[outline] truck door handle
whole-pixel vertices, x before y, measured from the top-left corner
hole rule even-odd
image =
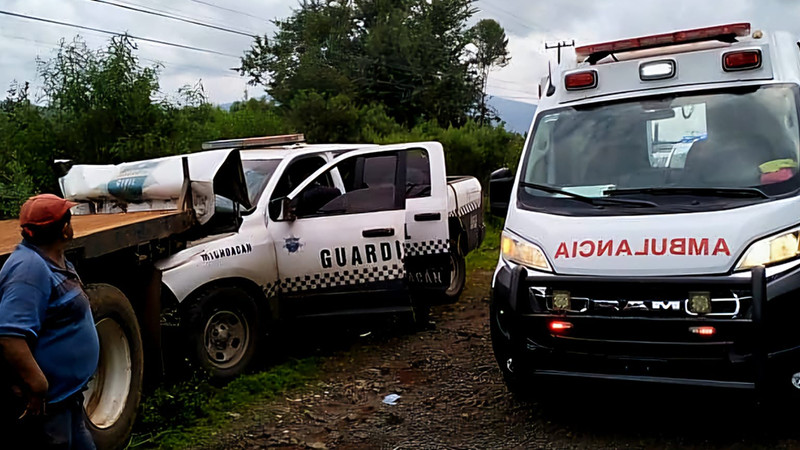
[[[422,222],[437,221],[441,220],[441,213],[423,213],[419,214],[416,214],[413,219],[417,222]]]
[[[394,228],[378,228],[376,229],[362,230],[362,236],[366,238],[387,237],[395,236],[395,232]]]

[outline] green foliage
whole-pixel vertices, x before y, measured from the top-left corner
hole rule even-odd
[[[467,46],[473,37],[466,25],[476,10],[471,7],[473,0],[356,0],[351,6],[348,2],[312,0],[302,3],[288,19],[276,21],[278,30],[273,37],[258,37],[243,58],[240,73],[249,78],[251,83],[265,86],[270,96],[283,106],[292,110],[300,109],[307,118],[329,123],[331,112],[342,108],[351,113],[350,102],[359,107],[376,103],[383,105],[386,113],[400,124],[412,125],[421,119],[434,120],[443,124],[462,125],[480,98],[481,88],[473,63],[468,56]],[[335,135],[349,135],[337,123]]]
[[[464,23],[473,13],[470,0],[363,0],[348,8],[338,3],[308,2],[281,25],[273,41],[257,40],[248,56],[253,64],[248,75],[253,81],[268,82],[274,101],[264,98],[235,102],[228,112],[210,104],[201,83],[182,87],[173,97],[159,92],[159,66],[143,67],[137,58],[135,43],[125,35],[113,38],[105,49],[90,50],[80,38],[64,42],[50,60],[37,60],[43,95],[38,105],[29,100],[28,83],[14,83],[0,106],[0,217],[15,216],[22,201],[37,192],[59,192],[53,161],[64,158],[83,164],[109,164],[198,151],[204,141],[303,132],[311,143],[341,142],[392,143],[427,140],[440,141],[445,148],[449,173],[479,176],[485,187],[491,170],[503,166],[514,167],[524,139],[499,127],[482,125],[466,117],[474,102],[474,63],[463,62],[464,46],[474,39],[474,30],[465,30]]]
[[[442,128],[434,122],[426,122],[418,125],[409,131],[400,131],[380,136],[368,136],[367,140],[378,143],[385,144],[420,141],[438,141],[444,146],[448,174],[466,174],[476,176],[481,181],[483,186],[488,186],[489,175],[494,170],[503,166],[515,168],[524,142],[523,137],[518,134],[507,131],[502,127],[495,127],[484,125],[480,125],[473,121],[469,121],[461,128],[452,127]]]
[[[197,375],[185,381],[159,387],[145,398],[130,448],[187,448],[196,447],[210,437],[211,432],[222,427],[232,419],[229,413],[243,410],[249,405],[272,398],[286,391],[304,386],[317,375],[319,363],[316,359],[311,358],[289,362],[259,373],[240,376],[223,387],[214,386],[207,379]]]
[[[506,67],[510,61],[508,46],[509,41],[502,26],[496,21],[492,19],[482,19],[470,31],[472,42],[477,48],[473,61],[478,68],[481,87],[481,96],[478,108],[478,117],[481,124],[487,123],[497,119],[494,113],[487,105],[487,85],[489,72],[495,67]]]
[[[500,234],[503,227],[503,220],[490,216],[486,216],[485,224],[486,226],[486,232],[485,239],[479,247],[467,255],[466,262],[467,270],[470,272],[474,270],[484,270],[489,271],[494,270],[498,262],[500,249]]]

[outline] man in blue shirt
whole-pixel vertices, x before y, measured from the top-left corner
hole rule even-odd
[[[0,354],[4,364],[0,369],[6,372],[6,382],[0,385],[0,390],[11,390],[20,398],[18,411],[10,411],[14,402],[0,400],[0,410],[4,409],[6,431],[2,433],[0,446],[15,445],[31,448],[95,449],[94,443],[84,421],[82,392],[97,366],[99,355],[99,343],[88,298],[72,265],[65,259],[64,252],[67,244],[73,237],[69,210],[74,204],[49,193],[30,198],[23,206],[20,213],[23,241],[12,254],[0,270]]]

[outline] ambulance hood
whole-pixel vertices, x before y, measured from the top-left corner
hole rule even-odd
[[[752,243],[800,224],[800,198],[797,197],[716,212],[602,217],[569,217],[522,210],[513,207],[506,224],[506,229],[524,239],[541,246],[555,272],[562,275],[635,276],[708,275],[729,273]]]

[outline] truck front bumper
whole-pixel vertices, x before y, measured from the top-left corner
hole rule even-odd
[[[594,378],[752,389],[776,385],[790,386],[792,373],[800,372],[800,330],[796,319],[800,313],[800,270],[768,280],[763,267],[752,269],[750,276],[614,278],[606,277],[532,276],[522,267],[501,267],[498,271],[493,292],[493,323],[500,332],[493,337],[504,341],[493,344],[506,347],[514,371],[534,375]],[[713,300],[711,314],[691,314],[688,298],[695,292],[708,293]],[[553,300],[556,291],[563,297],[565,292],[570,292],[570,307],[566,310],[555,311]],[[564,322],[569,328],[555,331],[550,328],[554,322]],[[697,334],[700,327],[713,327],[713,335]]]

